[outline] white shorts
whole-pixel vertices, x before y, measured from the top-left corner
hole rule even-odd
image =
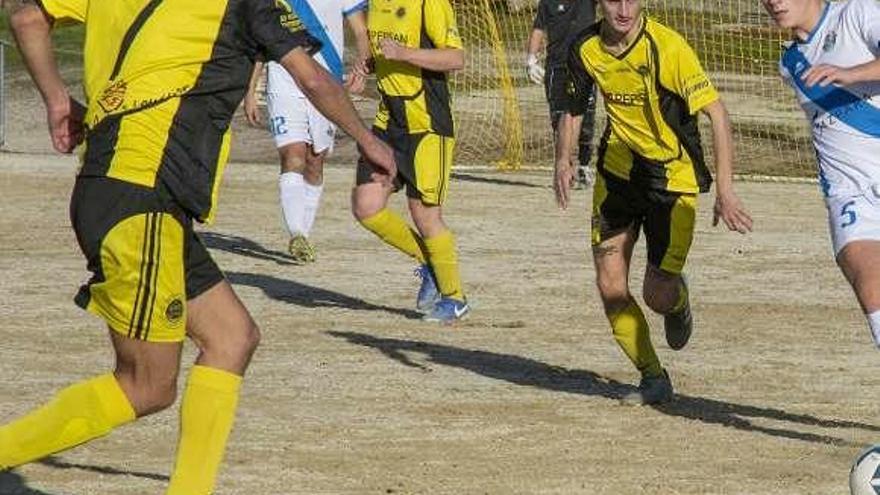
[[[880,241],[880,184],[875,184],[872,188],[868,188],[861,193],[855,193],[851,195],[844,195],[825,198],[828,211],[829,227],[835,257],[850,242],[861,240]]]
[[[282,74],[287,78],[277,76],[270,69],[266,96],[269,120],[268,127],[274,138],[276,148],[280,148],[293,143],[306,143],[311,145],[315,153],[319,153],[325,150],[332,151],[335,139],[336,126],[321,114],[300,91],[287,73]]]

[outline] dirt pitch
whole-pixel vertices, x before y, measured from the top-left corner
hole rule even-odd
[[[676,385],[676,401],[659,408],[622,406],[618,400],[638,378],[613,341],[592,282],[593,270],[587,252],[587,192],[578,192],[574,209],[563,214],[554,207],[547,174],[456,174],[446,218],[458,235],[463,276],[474,307],[471,319],[453,328],[421,323],[412,309],[416,283],[410,262],[357,227],[347,209],[353,173],[341,153],[327,172],[325,200],[314,233],[320,262],[304,267],[291,265],[283,254],[274,166],[235,164],[228,169],[216,224],[202,230],[206,242],[263,329],[263,342],[247,377],[237,421],[217,489],[218,495],[321,494],[845,494],[848,465],[861,447],[880,439],[877,356],[856,303],[832,262],[821,201],[815,186],[741,183],[736,186],[756,220],[756,233],[743,237],[710,227],[710,197],[702,199],[696,242],[688,266],[698,327],[692,345],[678,354],[665,347],[657,316],[650,317],[658,350]],[[0,423],[15,418],[69,383],[106,371],[113,363],[102,323],[76,308],[70,299],[87,274],[67,218],[67,204],[76,166],[70,158],[12,153],[0,155],[0,375]],[[172,462],[177,419],[176,407],[81,447],[0,475],[0,493],[21,495],[162,494]],[[631,285],[640,287],[640,270]]]

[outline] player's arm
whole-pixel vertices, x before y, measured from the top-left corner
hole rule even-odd
[[[713,149],[715,158],[716,176],[716,200],[714,208],[713,225],[717,225],[720,218],[728,228],[744,234],[752,230],[752,220],[744,208],[733,188],[733,139],[732,128],[728,112],[720,99],[716,100],[700,109],[711,120],[713,135]]]
[[[262,125],[262,119],[259,112],[257,101],[256,89],[265,64],[260,60],[256,61],[248,84],[248,88],[244,98],[244,108],[246,117],[250,125],[254,126],[258,126]]]
[[[464,51],[459,48],[412,48],[404,46],[389,38],[385,38],[379,41],[379,47],[385,59],[396,61],[405,62],[423,69],[440,72],[446,72],[463,69],[465,60]]]
[[[568,207],[569,193],[575,178],[572,157],[572,152],[575,129],[579,129],[582,124],[583,114],[585,107],[582,102],[587,98],[593,82],[580,55],[580,48],[586,39],[584,32],[573,35],[569,44],[567,64],[569,80],[566,90],[566,110],[560,118],[555,139],[555,160],[554,189],[558,206],[564,209]]]
[[[859,65],[851,67],[842,67],[826,64],[820,64],[810,68],[801,75],[802,79],[807,86],[819,85],[824,86],[831,84],[846,86],[859,83],[880,81],[880,59],[875,58],[875,60]],[[851,12],[860,35],[868,49],[877,57],[880,53],[880,2],[868,1],[852,2],[847,11]]]
[[[295,48],[281,58],[280,63],[291,75],[310,102],[326,117],[354,139],[370,162],[383,170],[390,176],[397,174],[392,151],[368,129],[364,125],[342,86],[321,65],[317,63],[307,51],[301,48]]]
[[[346,15],[346,21],[354,38],[357,53],[355,62],[350,71],[347,78],[346,87],[351,93],[361,93],[365,87],[366,77],[369,72],[367,66],[370,55],[370,48],[366,18],[366,14],[364,10],[357,10]]]
[[[244,0],[248,4],[242,12],[248,29],[247,41],[255,56],[261,54],[268,60],[277,61],[289,72],[305,95],[322,114],[355,139],[363,155],[381,172],[390,178],[397,174],[392,150],[365,127],[341,84],[312,58],[312,54],[321,48],[320,42],[309,34],[302,23],[295,15],[283,10],[273,0]]]
[[[459,70],[464,67],[465,59],[462,42],[458,30],[454,12],[448,0],[424,0],[424,28],[428,38],[433,44],[434,48],[417,48],[404,46],[389,38],[380,39],[378,46],[384,59],[408,63],[420,68],[438,72],[445,72]]]
[[[544,70],[538,59],[538,52],[541,50],[545,36],[545,32],[541,29],[537,28],[533,28],[528,38],[527,45],[526,65],[528,78],[535,84],[542,84],[544,77]]]
[[[9,17],[10,26],[24,62],[44,101],[47,111],[47,119],[54,148],[61,153],[70,153],[83,140],[83,129],[82,122],[84,110],[80,104],[71,99],[67,86],[61,78],[53,52],[51,34],[53,19],[33,0],[12,0],[4,2],[4,7]]]

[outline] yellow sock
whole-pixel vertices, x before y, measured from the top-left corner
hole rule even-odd
[[[135,411],[113,375],[105,374],[70,386],[62,390],[50,401],[41,407],[10,423],[0,427],[0,470],[7,469],[39,459],[105,435],[115,428],[135,419]]]
[[[411,228],[403,218],[385,207],[379,212],[371,217],[361,220],[360,223],[368,230],[375,234],[386,243],[398,249],[416,260],[421,264],[426,263],[426,251],[424,243],[420,235]]]
[[[460,278],[455,239],[452,233],[448,230],[434,237],[424,239],[424,243],[429,254],[428,258],[436,278],[438,288],[443,296],[463,301],[465,299]]]
[[[650,340],[649,327],[642,311],[635,301],[631,301],[627,307],[619,312],[609,317],[613,331],[614,337],[623,351],[641,373],[644,376],[654,377],[662,375],[662,367]]]
[[[191,370],[181,406],[180,419],[180,429],[176,463],[166,495],[209,495],[213,490],[218,470],[224,454],[227,441],[234,420],[242,377],[219,369],[196,365]]]

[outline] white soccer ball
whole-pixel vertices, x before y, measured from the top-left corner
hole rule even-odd
[[[852,495],[880,495],[880,445],[875,445],[862,451],[853,463],[850,473],[850,490]]]

